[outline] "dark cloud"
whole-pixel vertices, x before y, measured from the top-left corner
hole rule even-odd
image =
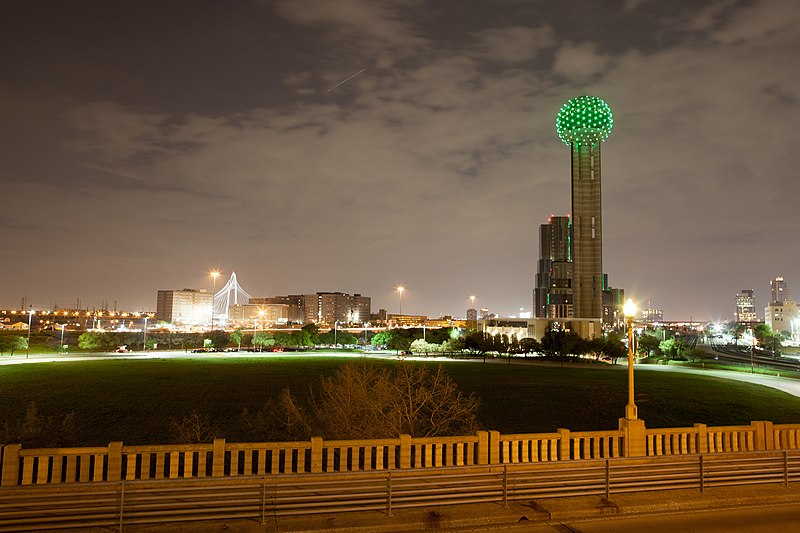
[[[605,268],[613,284],[665,311],[667,318],[730,318],[736,291],[753,286],[765,304],[769,278],[779,274],[800,284],[800,252],[791,245],[797,223],[794,137],[798,115],[797,24],[800,17],[792,1],[571,2],[568,11],[561,2],[509,0],[497,3],[406,0],[320,2],[289,0],[270,2],[234,2],[225,7],[189,2],[12,2],[5,5],[13,29],[3,35],[0,107],[12,120],[2,122],[3,243],[4,281],[0,281],[0,306],[14,306],[25,294],[38,305],[81,299],[90,305],[113,299],[128,307],[154,307],[156,289],[210,285],[205,273],[213,266],[236,272],[249,293],[262,295],[334,289],[373,295],[374,307],[395,307],[394,284],[406,284],[405,312],[462,315],[470,294],[498,313],[512,313],[531,304],[539,225],[550,215],[569,212],[569,154],[554,134],[554,116],[566,99],[586,92],[602,96],[615,111],[615,129],[603,149]]]

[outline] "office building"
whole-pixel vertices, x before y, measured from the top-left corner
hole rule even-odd
[[[569,216],[551,216],[546,224],[540,225],[539,238],[539,259],[537,265],[536,284],[534,290],[534,316],[541,318],[567,318],[573,316],[572,270],[573,266],[572,259],[571,240],[572,228]]]
[[[790,299],[788,287],[783,277],[779,276],[770,281],[770,285],[772,298],[771,301],[773,303],[781,303],[785,301]]]
[[[213,301],[213,294],[203,289],[183,289],[181,290],[159,290],[157,294],[156,320],[162,322],[183,326],[192,326],[208,324],[211,319],[211,313]]]
[[[735,321],[741,323],[751,323],[757,321],[754,293],[753,289],[743,289],[736,295],[735,304]]]
[[[791,300],[785,300],[780,302],[771,302],[765,309],[765,323],[776,333],[787,333],[794,335],[798,333],[798,308],[797,303]]]

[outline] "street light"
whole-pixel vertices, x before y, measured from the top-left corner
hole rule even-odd
[[[406,289],[402,286],[398,286],[396,290],[397,290],[399,297],[399,315],[397,316],[402,316],[402,301],[403,293]]]
[[[63,353],[64,339],[64,331],[66,324],[67,323],[65,323],[61,325],[61,350]]]
[[[634,357],[633,334],[633,320],[637,310],[636,306],[631,299],[628,299],[623,307],[623,313],[625,317],[627,325],[628,341],[628,404],[626,405],[625,418],[629,420],[637,420],[637,408],[634,401]]]
[[[36,312],[31,308],[29,308],[28,312],[29,316],[28,331],[28,342],[26,355],[26,359],[29,358],[30,350],[31,327],[32,321],[32,315]]]
[[[148,317],[146,314],[144,317],[144,328],[143,347],[143,351],[147,352],[146,351],[146,346],[147,326]]]
[[[214,329],[214,301],[216,290],[215,290],[217,278],[222,274],[217,270],[213,270],[209,273],[212,278],[213,282],[212,296],[211,319],[211,331],[215,330]]]

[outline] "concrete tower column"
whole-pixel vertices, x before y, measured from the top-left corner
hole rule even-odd
[[[574,317],[597,319],[602,318],[602,299],[603,281],[602,258],[602,224],[600,142],[588,144],[574,142],[572,146],[572,182],[573,270]]]

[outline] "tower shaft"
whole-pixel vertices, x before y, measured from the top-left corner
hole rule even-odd
[[[602,266],[602,223],[601,200],[600,143],[581,143],[573,142],[571,150],[572,154],[572,213],[573,235],[573,317],[578,318],[602,319],[602,310],[603,271]]]

